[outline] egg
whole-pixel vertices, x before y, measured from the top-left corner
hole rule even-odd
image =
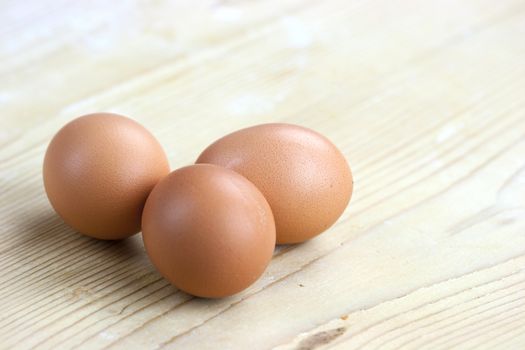
[[[155,267],[174,285],[185,292],[196,296],[213,298],[229,296],[239,292],[251,285],[264,271],[272,256],[275,243],[275,224],[270,207],[262,194],[252,183],[232,170],[208,164],[186,166],[173,172],[156,185],[146,202],[142,218],[143,238],[146,251]]]
[[[141,214],[148,195],[158,181],[169,173],[169,164],[163,149],[154,136],[138,123],[126,117],[108,113],[97,113],[80,117],[67,124],[54,136],[46,151],[43,167],[43,177],[45,189],[51,205],[67,224],[79,232],[95,238],[108,240],[121,239],[139,232],[141,228]]]
[[[277,243],[282,244],[303,242],[321,233],[334,224],[344,211],[350,200],[353,188],[353,181],[350,168],[343,155],[328,139],[316,132],[307,128],[291,124],[275,123],[254,126],[231,133],[218,140],[205,149],[195,163],[211,163],[236,171],[255,184],[264,195],[272,209],[276,225]]]

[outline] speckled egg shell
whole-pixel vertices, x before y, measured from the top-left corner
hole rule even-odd
[[[169,173],[169,164],[163,149],[153,135],[138,123],[126,117],[108,113],[98,113],[77,118],[63,127],[54,137],[49,145],[44,159],[43,176],[46,193],[53,207],[66,223],[79,232],[95,238],[109,240],[125,238],[140,231],[142,210],[148,195],[158,181]]]
[[[298,243],[314,237],[333,225],[343,212],[350,200],[353,187],[352,175],[349,166],[341,152],[326,138],[315,131],[295,125],[277,123],[260,125],[240,130],[223,137],[204,150],[197,160],[197,163],[211,163],[231,169],[243,175],[257,186],[264,195],[271,207],[274,215],[277,231],[277,243]]]
[[[153,264],[175,286],[186,292],[197,296],[214,298],[232,295],[248,287],[262,274],[271,259],[275,244],[275,225],[271,210],[264,197],[256,187],[242,176],[230,170],[212,165],[206,164],[185,167],[174,171],[160,182],[153,190],[146,203],[143,215],[143,237],[146,250]]]

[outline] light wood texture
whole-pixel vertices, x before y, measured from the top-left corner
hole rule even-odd
[[[522,0],[368,1],[329,0],[323,1],[276,0],[260,1],[9,1],[0,1],[0,348],[7,349],[283,349],[447,349],[456,348],[525,349],[525,4]],[[306,125],[328,136],[344,152],[355,174],[355,192],[351,204],[337,224],[321,236],[301,245],[280,248],[262,278],[242,294],[220,300],[195,299],[171,287],[150,265],[139,236],[122,242],[102,242],[83,237],[66,227],[50,208],[42,187],[41,168],[46,146],[53,134],[70,119],[94,111],[111,111],[130,115],[151,130],[166,148],[173,169],[193,162],[204,147],[223,134],[249,125],[276,120]]]

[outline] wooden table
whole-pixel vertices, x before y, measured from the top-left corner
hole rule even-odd
[[[450,349],[455,348],[520,349],[525,347],[525,6],[522,0],[370,1],[329,0],[325,1],[274,0],[262,1],[4,1],[0,5],[0,349],[106,349],[353,349]],[[173,169],[191,163],[212,140],[241,127],[271,121],[284,121],[308,126],[328,136],[344,153],[354,170],[355,190],[352,202],[338,223],[324,234],[304,244],[280,248],[264,275],[244,293],[221,300],[196,299],[175,289],[156,272],[145,255],[140,235],[121,242],[104,242],[83,237],[66,226],[53,212],[44,193],[41,174],[44,151],[54,132],[74,117],[94,111],[111,111],[131,116],[151,130],[165,147]]]

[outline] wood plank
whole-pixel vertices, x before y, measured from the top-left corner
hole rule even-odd
[[[256,2],[125,2],[108,6],[107,2],[36,1],[0,3],[0,288],[0,348],[194,348],[277,349],[368,348],[445,349],[454,348],[520,348],[525,346],[525,254],[525,99],[525,7],[522,1],[469,0],[461,2],[383,1],[272,1]],[[202,300],[182,293],[162,279],[149,262],[139,235],[122,242],[102,242],[83,237],[64,225],[49,206],[42,187],[41,168],[46,145],[59,127],[78,115],[100,110],[129,114],[150,129],[164,145],[173,168],[192,163],[203,148],[223,134],[248,125],[271,121],[286,121],[311,127],[330,137],[348,158],[355,175],[355,195],[349,208],[333,229],[305,244],[278,248],[270,265],[260,280],[241,294],[221,300]]]

